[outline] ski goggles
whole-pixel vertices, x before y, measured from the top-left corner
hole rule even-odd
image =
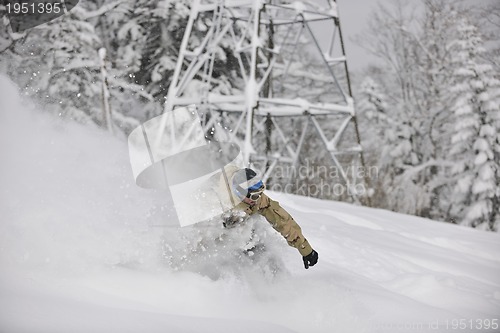
[[[247,197],[253,201],[257,201],[261,196],[265,189],[265,186],[262,181],[259,181],[259,182],[252,186],[248,189],[248,194],[245,196]]]
[[[257,201],[261,196],[264,190],[261,190],[263,191],[253,193],[249,193],[249,195],[247,195],[248,198],[253,201]]]
[[[236,194],[242,199],[246,197],[253,201],[257,201],[261,196],[265,189],[265,184],[261,181],[260,181],[255,184],[249,187],[246,191],[241,188],[235,189]]]

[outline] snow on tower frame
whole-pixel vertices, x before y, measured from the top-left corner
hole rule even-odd
[[[348,156],[351,166],[364,165],[341,32],[335,0],[326,0],[327,9],[312,1],[254,0],[194,0],[181,45],[178,58],[168,93],[164,111],[168,112],[176,107],[194,104],[198,105],[206,133],[218,140],[237,143],[241,147],[245,164],[258,163],[262,166],[265,181],[269,178],[278,163],[284,163],[295,168],[299,166],[301,153],[307,133],[315,131],[355,201],[359,201],[354,188],[359,179],[349,176],[344,165],[339,160],[340,156]],[[214,69],[222,47],[231,48],[237,62],[235,75],[240,87],[222,89],[215,82]],[[307,80],[318,80],[329,86],[331,94],[323,101],[309,101],[307,97],[292,96],[286,91],[291,79],[301,82],[300,75]],[[323,67],[322,75],[318,75],[299,68],[301,59],[296,59],[306,34],[311,45],[317,52],[317,60]],[[294,140],[283,129],[279,119],[301,118],[301,132],[299,138]],[[321,46],[318,37],[318,29],[312,26],[318,22],[331,22],[331,37],[326,48]],[[196,28],[209,16],[207,30],[203,37],[196,35]],[[257,138],[266,137],[265,149],[256,149]],[[270,145],[270,135],[282,143]],[[349,139],[343,138],[348,127],[352,129]],[[323,118],[334,119],[325,122]]]

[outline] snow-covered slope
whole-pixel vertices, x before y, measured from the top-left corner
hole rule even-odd
[[[270,192],[296,219],[320,257],[318,265],[305,271],[299,253],[289,246],[261,219],[253,218],[249,223],[258,229],[261,239],[267,246],[267,252],[253,257],[235,255],[239,242],[244,243],[249,227],[224,230],[217,224],[178,229],[165,193],[137,188],[133,182],[125,143],[98,130],[60,120],[24,105],[11,82],[0,76],[0,152],[2,157],[0,180],[0,332],[401,332],[494,332],[500,329],[474,329],[500,316],[500,235],[493,234],[385,211]],[[468,326],[463,329],[453,327],[464,323]],[[278,272],[272,275],[271,263]]]

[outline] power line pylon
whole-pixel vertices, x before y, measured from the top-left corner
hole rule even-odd
[[[296,170],[302,162],[303,149],[309,135],[315,133],[341,179],[357,202],[357,193],[354,189],[356,183],[364,180],[349,174],[348,170],[364,165],[346,61],[336,4],[334,0],[326,0],[323,7],[315,1],[253,0],[194,0],[166,100],[165,113],[178,106],[196,104],[200,111],[205,132],[216,140],[236,143],[241,147],[245,164],[253,163],[265,170],[264,180],[269,179],[277,165],[284,164]],[[219,70],[224,70],[231,83],[227,85],[220,82]],[[298,129],[295,136],[289,134],[290,119],[297,119],[294,124]],[[222,63],[231,64],[229,68],[220,68]],[[223,59],[229,52],[230,59]],[[314,96],[314,91],[320,91],[319,95]]]

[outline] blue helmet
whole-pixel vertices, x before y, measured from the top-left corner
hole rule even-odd
[[[234,174],[232,182],[232,190],[236,196],[242,199],[246,197],[250,198],[251,194],[254,192],[262,192],[264,188],[264,185],[262,181],[255,171],[249,168],[239,170]]]

